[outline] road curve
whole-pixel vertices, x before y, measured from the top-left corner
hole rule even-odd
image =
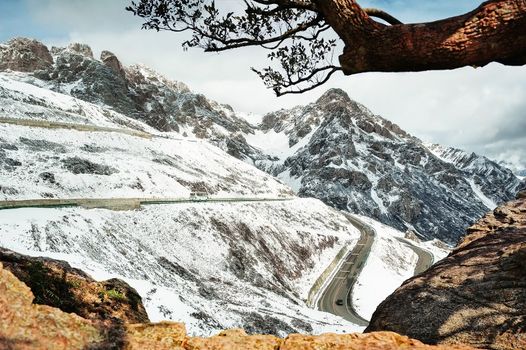
[[[358,277],[361,272],[370,253],[375,236],[375,232],[373,228],[361,221],[350,215],[345,214],[348,219],[355,227],[359,229],[361,236],[358,242],[351,252],[346,256],[345,261],[341,266],[325,289],[322,293],[317,304],[319,310],[331,313],[339,316],[351,322],[361,326],[367,326],[369,322],[359,315],[354,308],[352,302],[352,291]],[[337,305],[338,300],[342,300],[342,305]]]
[[[398,237],[397,240],[404,244],[408,246],[418,255],[418,259],[417,263],[415,267],[414,274],[415,275],[419,274],[427,270],[434,262],[434,256],[430,252],[415,245],[406,239]]]

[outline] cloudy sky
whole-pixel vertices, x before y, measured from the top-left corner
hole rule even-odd
[[[336,74],[326,85],[305,94],[276,98],[251,71],[249,67],[263,67],[268,65],[264,52],[256,47],[217,54],[204,53],[198,49],[183,51],[180,45],[183,39],[179,34],[140,30],[141,21],[124,10],[130,0],[0,0],[0,43],[16,36],[24,36],[38,39],[49,45],[63,46],[70,42],[89,43],[96,55],[105,49],[112,51],[126,64],[143,63],[173,79],[185,82],[194,90],[220,102],[230,104],[237,110],[261,114],[274,110],[312,102],[328,88],[335,87],[344,89],[354,99],[364,104],[374,112],[398,124],[407,131],[425,140],[477,152],[496,159],[508,161],[526,169],[526,67],[507,67],[497,64],[475,69],[470,67],[449,71],[414,73],[369,73],[348,77]],[[482,0],[360,0],[360,5],[383,8],[404,22],[422,22],[464,13],[476,7]],[[234,6],[242,0],[216,0],[217,5]]]

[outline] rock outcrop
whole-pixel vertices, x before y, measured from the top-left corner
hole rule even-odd
[[[86,44],[78,43],[70,43],[72,44],[68,45],[67,50],[85,56],[85,57],[93,59],[94,58],[93,53],[91,49],[91,47]]]
[[[283,349],[287,350],[302,349],[366,349],[370,350],[421,349],[443,349],[469,350],[473,348],[464,346],[448,347],[437,347],[425,345],[418,341],[389,332],[381,332],[370,334],[355,334],[343,335],[327,334],[316,336],[291,335],[284,339],[268,335],[247,335],[243,330],[232,330],[223,332],[216,336],[208,338],[195,338],[187,336],[184,324],[166,322],[155,324],[148,323],[136,324],[121,324],[119,328],[97,320],[88,320],[73,313],[67,313],[50,306],[36,304],[36,300],[30,289],[0,264],[0,337],[0,348],[17,350],[28,349],[122,349],[193,350],[270,349],[274,350]]]
[[[112,279],[100,282],[96,281],[81,270],[73,268],[67,263],[63,261],[40,257],[31,257],[16,253],[10,250],[0,247],[0,261],[5,269],[11,272],[31,289],[36,304],[46,305],[57,308],[65,312],[74,313],[86,319],[103,321],[116,319],[128,323],[148,322],[149,320],[140,296],[134,289],[124,282],[118,279]]]
[[[110,68],[117,74],[123,78],[125,78],[125,72],[124,68],[119,60],[116,55],[109,51],[105,50],[101,52],[100,60],[103,61],[101,62]]]
[[[16,38],[7,42],[7,45],[0,45],[0,70],[10,70],[24,72],[35,72],[33,71],[49,68],[53,63],[53,59],[47,47],[39,41],[25,38]]]
[[[424,144],[421,140],[406,133],[396,125],[374,114],[350,98],[342,89],[329,89],[315,103],[266,114],[259,127],[264,133],[258,137],[276,138],[275,132],[288,139],[289,149],[285,146],[277,152],[273,151],[273,144],[267,151],[276,158],[255,161],[255,165],[281,179],[295,188],[300,196],[317,198],[335,208],[371,217],[401,231],[411,230],[416,232],[420,238],[430,239],[437,238],[453,245],[457,243],[465,228],[483,216],[488,209],[493,209],[497,204],[513,199],[521,185],[520,180],[509,170],[482,156],[461,151]]]
[[[526,349],[526,192],[521,192],[516,200],[497,208],[467,230],[467,234],[462,241],[449,256],[422,274],[408,280],[379,306],[373,316],[367,331],[393,331],[433,344],[454,344],[463,343],[478,347],[492,349]]]

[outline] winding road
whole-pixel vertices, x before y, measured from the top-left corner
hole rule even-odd
[[[351,252],[345,258],[345,260],[330,282],[322,293],[317,304],[319,310],[331,313],[339,316],[351,322],[361,326],[368,326],[368,321],[361,317],[355,310],[352,303],[352,291],[359,275],[363,268],[371,250],[375,235],[374,229],[363,222],[350,215],[345,214],[348,219],[354,226],[360,230],[361,236],[359,240]]]
[[[376,236],[376,232],[373,227],[351,215],[345,214],[349,221],[360,231],[361,235],[360,239],[351,252],[349,252],[329,283],[327,283],[325,288],[321,293],[317,302],[317,306],[319,310],[331,313],[339,316],[351,322],[360,326],[368,326],[368,321],[358,314],[354,308],[352,301],[352,295],[353,289],[371,251],[372,245]],[[413,244],[406,239],[402,238],[396,238],[402,243],[406,245],[414,251],[418,256],[418,260],[415,268],[414,275],[418,274],[424,271],[432,265],[434,261],[433,255],[429,252]]]
[[[397,236],[397,240],[406,245],[410,247],[418,256],[418,260],[414,271],[414,275],[420,274],[428,269],[434,262],[434,256],[430,252],[415,245],[408,240]]]
[[[88,132],[113,132],[150,139],[155,136],[147,132],[134,129],[124,128],[103,127],[95,125],[65,122],[51,121],[39,119],[9,118],[5,117],[0,117],[0,123],[22,126],[52,129],[67,129]]]

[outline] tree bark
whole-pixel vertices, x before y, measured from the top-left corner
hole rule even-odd
[[[484,2],[476,9],[466,14],[433,22],[414,24],[404,24],[389,26],[373,21],[360,7],[355,0],[318,0],[316,4],[326,21],[336,32],[345,43],[344,52],[339,58],[343,71],[346,75],[372,71],[395,72],[451,69],[467,66],[483,66],[491,62],[498,62],[508,65],[526,65],[526,0],[493,0]]]

